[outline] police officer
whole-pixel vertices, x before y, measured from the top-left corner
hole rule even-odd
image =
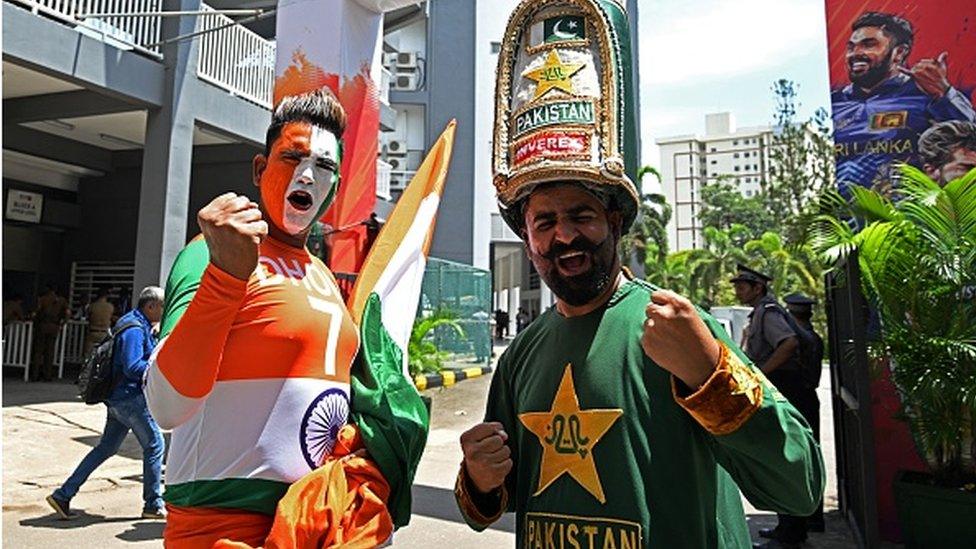
[[[731,279],[739,303],[753,307],[749,315],[749,323],[743,334],[742,349],[754,364],[761,369],[781,393],[803,414],[797,403],[802,400],[803,385],[798,352],[800,346],[799,335],[791,317],[770,292],[768,287],[773,278],[739,263],[737,267],[737,276]],[[797,548],[807,537],[806,518],[779,514],[777,527],[765,533],[772,541],[753,547],[772,548]]]
[[[816,333],[811,321],[815,300],[800,293],[791,293],[784,298],[787,309],[795,323],[800,341],[801,372],[804,383],[799,402],[793,403],[812,427],[816,440],[820,441],[819,401],[816,391],[820,381],[824,354],[824,345],[822,337]],[[823,501],[817,511],[807,518],[807,531],[824,532]]]

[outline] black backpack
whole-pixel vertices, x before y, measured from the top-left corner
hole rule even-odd
[[[799,325],[793,317],[784,308],[783,312],[790,327],[797,335],[799,345],[796,351],[794,357],[798,365],[802,380],[806,384],[808,388],[815,388],[819,386],[822,370],[822,365],[817,361],[818,351],[816,338],[812,332]]]
[[[113,371],[114,339],[127,329],[139,326],[139,322],[134,320],[120,325],[109,331],[108,335],[95,345],[86,358],[81,368],[77,381],[79,396],[87,404],[91,405],[105,402],[121,380],[121,375],[115,375]]]

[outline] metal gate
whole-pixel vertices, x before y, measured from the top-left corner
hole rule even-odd
[[[855,251],[845,260],[841,260],[827,276],[825,281],[829,330],[831,384],[840,510],[849,523],[860,547],[877,548],[879,541],[873,430],[871,412],[870,382],[868,367],[866,330],[869,316],[867,304],[861,291],[857,255]]]

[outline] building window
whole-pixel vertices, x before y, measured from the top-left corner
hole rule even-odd
[[[496,54],[500,53],[501,45],[501,43],[497,41],[492,41],[491,44],[491,52],[492,54]]]
[[[738,140],[734,140],[732,144],[734,145],[732,146],[737,146],[739,144]]]
[[[737,172],[740,171],[740,167],[739,166],[735,166],[733,170]]]
[[[739,153],[734,153],[733,156],[733,158],[739,158]]]
[[[714,147],[712,147],[711,149],[710,147],[710,152],[715,152],[718,150]]]
[[[714,165],[718,164],[717,163],[717,160],[711,160],[711,164]]]

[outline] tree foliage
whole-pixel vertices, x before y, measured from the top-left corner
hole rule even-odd
[[[881,338],[873,347],[874,354],[891,357],[892,378],[902,397],[903,416],[907,420],[918,449],[939,481],[953,486],[976,481],[976,441],[973,428],[976,421],[976,294],[976,170],[942,187],[919,170],[906,165],[900,168],[900,201],[894,202],[876,191],[852,186],[852,203],[832,191],[824,199],[824,213],[816,218],[812,233],[815,246],[831,263],[856,251],[863,286],[881,316]]]
[[[447,309],[436,309],[427,316],[417,319],[412,330],[408,344],[408,368],[411,375],[415,375],[428,372],[437,372],[441,370],[448,353],[440,350],[434,339],[435,332],[439,330],[451,330],[460,338],[465,338],[465,332],[459,323],[457,314]]]

